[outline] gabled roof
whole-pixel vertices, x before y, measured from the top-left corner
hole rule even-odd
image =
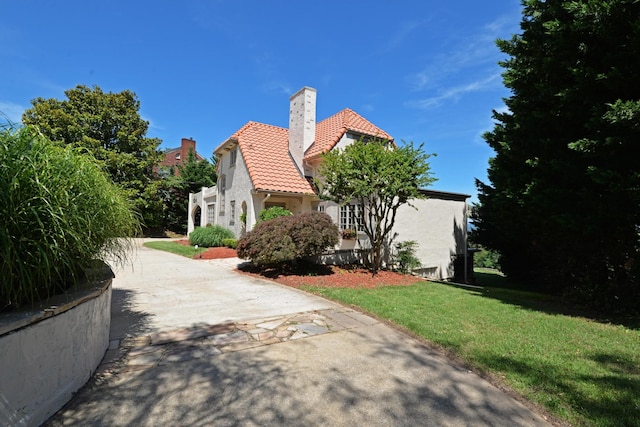
[[[294,161],[289,154],[289,129],[256,122],[248,122],[231,136],[213,152],[219,154],[231,143],[238,144],[247,167],[255,190],[307,194],[316,194],[311,184],[298,169]],[[390,135],[350,109],[345,109],[316,124],[316,138],[314,142],[307,150],[305,154],[305,159],[313,158],[331,150],[347,131],[362,135],[377,137],[392,140]]]
[[[289,154],[288,135],[288,129],[255,122],[248,122],[228,139],[238,143],[253,184],[256,190],[286,192],[308,194],[315,194],[313,188],[298,170]]]
[[[318,156],[333,149],[347,131],[362,135],[372,136],[389,140],[394,140],[388,133],[376,126],[352,110],[347,108],[323,120],[316,125],[316,138],[314,143],[309,147],[305,153],[305,160]]]

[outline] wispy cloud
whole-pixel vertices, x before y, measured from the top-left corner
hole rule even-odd
[[[399,27],[390,32],[390,36],[387,42],[382,45],[380,49],[375,53],[382,54],[398,49],[411,34],[418,29],[428,21],[426,20],[422,20],[420,21],[414,21],[406,22],[402,23]]]
[[[481,27],[477,31],[465,35],[457,40],[451,40],[452,47],[434,56],[432,61],[428,63],[419,71],[407,76],[407,80],[411,88],[415,91],[421,91],[439,88],[444,80],[448,80],[453,76],[472,68],[496,63],[500,57],[499,51],[495,45],[495,40],[516,31],[515,23],[519,21],[511,16],[502,16]]]
[[[14,123],[20,123],[23,112],[28,108],[24,106],[10,102],[0,101],[0,121],[4,121],[5,118]]]
[[[420,109],[426,109],[437,106],[444,102],[449,100],[458,101],[463,96],[468,93],[485,90],[494,86],[500,79],[500,74],[494,74],[486,78],[461,85],[447,88],[441,91],[437,95],[419,100],[406,102],[408,106]]]
[[[265,92],[270,93],[285,94],[283,95],[291,96],[293,93],[292,87],[288,84],[280,81],[270,81],[261,86]]]

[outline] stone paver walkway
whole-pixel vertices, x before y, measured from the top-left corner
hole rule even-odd
[[[103,379],[115,377],[123,381],[129,376],[158,366],[183,362],[256,347],[290,341],[326,333],[373,325],[380,321],[353,310],[343,307],[336,309],[330,309],[250,320],[213,325],[204,325],[154,333],[147,335],[111,340],[108,350],[96,374]]]

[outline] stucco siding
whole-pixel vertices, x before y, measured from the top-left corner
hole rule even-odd
[[[433,198],[411,201],[417,210],[405,204],[399,208],[393,232],[394,238],[393,243],[412,240],[418,241],[417,256],[422,264],[421,272],[428,276],[439,279],[452,279],[454,274],[453,261],[456,255],[461,255],[465,253],[466,237],[466,203],[462,201]]]
[[[222,188],[218,184],[217,224],[232,230],[237,237],[241,236],[243,229],[243,225],[240,219],[243,203],[247,205],[247,222],[249,222],[253,208],[253,199],[250,194],[253,186],[249,173],[240,150],[236,146],[237,154],[235,165],[230,165],[230,152],[226,152],[219,160],[220,164],[218,172],[219,177],[225,176],[225,185],[224,206],[222,206],[223,198],[221,194]],[[232,202],[234,202],[235,208],[232,210]]]

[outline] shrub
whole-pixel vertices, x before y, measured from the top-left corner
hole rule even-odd
[[[231,239],[235,238],[234,233],[228,229],[218,225],[208,225],[205,227],[196,227],[193,232],[189,236],[189,243],[192,245],[197,245],[201,247],[218,247],[223,246],[223,239]]]
[[[0,310],[17,308],[47,297],[76,284],[83,279],[96,260],[125,261],[130,245],[130,240],[121,238],[138,234],[140,230],[139,218],[131,209],[126,196],[109,178],[92,156],[70,147],[63,148],[49,141],[34,128],[24,127],[19,129],[5,128],[0,130],[0,215],[3,225],[0,229]]]
[[[500,270],[500,256],[498,252],[484,248],[480,248],[478,252],[474,253],[473,263],[475,268],[487,268],[496,269]]]
[[[260,221],[266,221],[280,217],[293,215],[292,212],[282,207],[277,206],[273,206],[269,208],[261,211],[260,210],[259,217]]]
[[[237,245],[237,240],[233,238],[228,238],[223,240],[222,242],[223,246],[233,249],[236,249]]]
[[[298,215],[281,217],[259,223],[256,227],[239,240],[237,248],[239,257],[249,259],[256,264],[266,266],[281,264],[308,256],[321,254],[325,249],[337,244],[339,237],[338,228],[327,214],[318,212],[310,212]]]
[[[398,242],[395,246],[396,249],[395,260],[398,266],[398,271],[405,274],[409,273],[413,270],[421,266],[420,260],[415,255],[418,245],[417,241],[408,241]]]

